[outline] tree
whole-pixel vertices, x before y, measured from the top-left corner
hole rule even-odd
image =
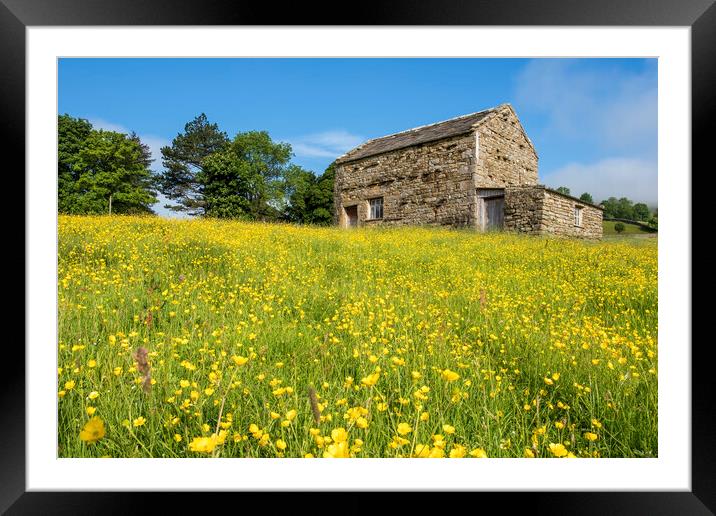
[[[72,175],[76,178],[71,187],[71,203],[65,208],[68,213],[152,213],[151,205],[157,202],[152,186],[153,178],[147,162],[148,149],[144,149],[138,137],[110,131],[96,131],[92,130],[79,150],[72,159]]]
[[[141,156],[138,161],[142,164],[147,168],[149,168],[152,162],[156,160],[151,156],[151,151],[148,145],[142,143],[138,135],[133,131],[128,138],[139,146]]]
[[[618,233],[622,233],[625,229],[625,227],[623,223],[619,222],[617,222],[614,226],[615,231]]]
[[[283,195],[282,189],[284,176],[292,154],[290,144],[273,142],[266,131],[250,131],[237,134],[233,141],[222,150],[214,153],[203,159],[201,172],[196,174],[196,181],[201,187],[203,198],[203,211],[206,216],[226,218],[244,218],[256,220],[271,220],[278,217]]]
[[[617,211],[617,201],[616,197],[611,197],[606,200],[603,200],[601,203],[604,209],[603,216],[607,218],[615,218]]]
[[[76,201],[73,186],[77,179],[77,174],[73,167],[78,153],[84,145],[86,140],[92,131],[92,126],[86,119],[74,118],[67,114],[58,116],[58,211],[62,213],[69,212]]]
[[[601,203],[604,207],[604,217],[611,218],[622,218],[632,220],[634,220],[634,206],[631,200],[624,197],[618,199],[615,197],[611,197]]]
[[[186,124],[183,133],[178,134],[173,140],[171,146],[166,146],[161,148],[163,166],[165,170],[158,178],[158,187],[160,192],[178,204],[165,206],[174,211],[186,212],[192,215],[201,215],[206,213],[204,186],[197,176],[204,171],[203,160],[216,153],[225,150],[229,141],[225,132],[219,130],[218,125],[208,122],[206,115],[202,113]]]
[[[335,170],[334,162],[331,164],[318,179],[313,192],[312,201],[310,204],[311,208],[308,221],[315,224],[328,225],[333,222],[334,210],[334,192]]]
[[[647,205],[643,203],[638,203],[633,206],[633,213],[635,220],[641,221],[645,221],[649,220],[651,214],[649,209]]]
[[[589,193],[585,192],[579,197],[579,199],[587,203],[593,204],[594,202],[592,197]]]
[[[287,219],[294,222],[309,224],[327,225],[333,221],[333,188],[335,176],[334,164],[332,163],[321,176],[317,176],[311,172],[293,165],[286,173],[285,190],[287,198],[287,204],[284,212]]]
[[[653,213],[648,222],[649,225],[654,228],[658,228],[658,208],[655,208]]]
[[[561,186],[556,189],[557,192],[567,195],[570,195],[570,189],[567,187]]]
[[[623,197],[617,201],[617,213],[616,217],[625,219],[634,220],[634,207],[632,201],[627,198]]]

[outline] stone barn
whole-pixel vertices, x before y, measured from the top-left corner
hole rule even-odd
[[[384,224],[397,225],[442,225],[473,227],[480,231],[499,230],[598,239],[602,237],[602,208],[538,184],[538,156],[513,109],[508,103],[497,107],[367,141],[337,159],[334,192],[335,222],[344,227]]]

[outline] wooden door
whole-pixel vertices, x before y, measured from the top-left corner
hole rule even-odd
[[[485,199],[486,223],[486,229],[500,229],[503,227],[504,217],[504,197],[493,197]]]
[[[504,189],[500,188],[479,188],[476,190],[477,200],[477,208],[476,212],[477,222],[477,228],[485,231],[502,229],[504,225]]]
[[[504,196],[497,197],[483,198],[484,206],[484,229],[489,230],[502,229],[504,222]]]
[[[344,207],[346,218],[346,227],[356,227],[358,224],[358,220],[357,205],[352,206]]]

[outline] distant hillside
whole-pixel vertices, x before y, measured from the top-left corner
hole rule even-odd
[[[658,232],[652,229],[647,229],[644,227],[638,225],[625,222],[621,222],[625,227],[624,231],[621,233],[617,233],[614,226],[620,222],[616,221],[603,221],[603,235],[632,235],[639,234],[643,235],[654,234]]]

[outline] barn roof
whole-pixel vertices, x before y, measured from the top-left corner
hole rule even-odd
[[[418,127],[405,131],[369,140],[339,157],[336,161],[337,164],[355,160],[399,149],[442,139],[470,132],[474,126],[491,114],[509,104],[503,104],[492,108],[443,121]]]

